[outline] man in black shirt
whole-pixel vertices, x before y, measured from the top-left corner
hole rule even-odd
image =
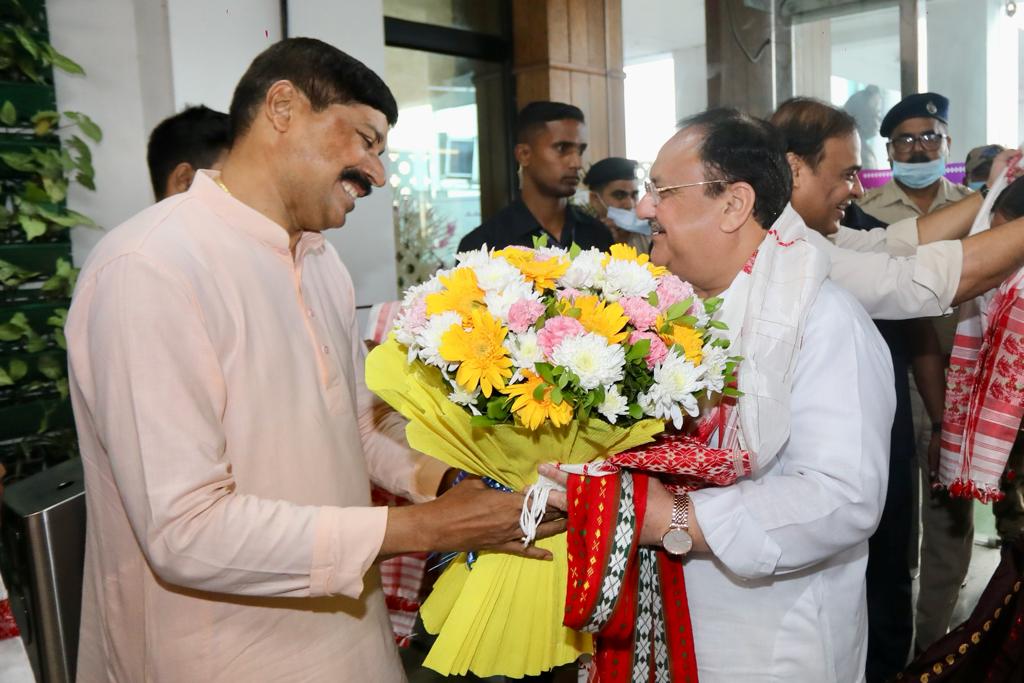
[[[610,232],[601,222],[568,203],[579,185],[582,166],[582,156],[587,146],[584,116],[580,108],[564,103],[542,101],[528,104],[519,114],[517,122],[515,156],[522,172],[521,197],[464,237],[459,244],[459,252],[478,249],[485,244],[490,248],[501,248],[511,245],[533,246],[534,236],[547,235],[549,244],[567,247],[574,243],[585,249],[593,247],[606,251],[613,244]]]

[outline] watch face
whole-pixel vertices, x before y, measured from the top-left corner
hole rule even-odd
[[[684,530],[680,528],[671,528],[665,534],[662,539],[662,544],[664,548],[669,554],[676,555],[686,555],[692,548],[693,542],[691,536]]]

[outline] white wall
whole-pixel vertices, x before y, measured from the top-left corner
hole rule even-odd
[[[69,192],[69,204],[107,228],[113,227],[151,203],[153,199],[145,159],[145,146],[149,130],[160,120],[173,111],[166,15],[162,4],[143,0],[49,0],[47,7],[51,39],[56,47],[83,66],[87,76],[70,76],[59,71],[55,75],[58,106],[61,110],[81,111],[92,117],[104,130],[104,140],[93,147],[97,189],[94,193],[73,185]],[[81,264],[90,249],[103,234],[99,231],[79,228],[72,232],[73,252],[76,263]]]
[[[235,86],[253,59],[268,46],[282,38],[279,0],[165,0],[169,22],[175,107],[179,111],[188,105],[202,104],[226,112]]]
[[[344,228],[326,233],[328,240],[335,246],[355,280],[357,303],[363,305],[397,298],[395,249],[391,187],[375,188],[370,197],[359,200],[355,211],[349,215]],[[383,77],[385,65],[382,0],[361,0],[357,2],[338,2],[334,0],[303,0],[289,3],[289,33],[294,36],[310,36],[327,42],[357,58]]]
[[[61,108],[86,112],[104,129],[105,139],[94,148],[97,190],[93,193],[74,187],[68,197],[71,205],[110,229],[153,202],[144,155],[149,132],[161,120],[189,104],[203,104],[226,112],[236,83],[255,55],[280,37],[281,25],[278,0],[49,0],[47,5],[53,44],[85,67],[86,77],[57,74],[58,103]],[[359,202],[344,228],[326,233],[353,274],[359,305],[397,298],[390,188],[382,188]],[[381,0],[337,3],[326,0],[303,0],[290,3],[290,34],[318,37],[355,56],[382,75],[384,66],[383,12]],[[73,232],[74,257],[79,266],[103,233],[78,229]]]

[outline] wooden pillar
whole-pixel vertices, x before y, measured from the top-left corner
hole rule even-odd
[[[621,0],[514,0],[513,5],[513,72],[515,76],[517,109],[532,101],[547,100],[566,102],[580,107],[586,118],[590,149],[587,153],[591,162],[610,156],[624,156],[625,150]]]
[[[792,76],[791,31],[776,14],[772,1],[760,4],[769,6],[769,10],[753,9],[743,0],[706,0],[705,9],[706,22],[708,85],[708,107],[723,106],[736,107],[754,116],[769,117],[779,103],[791,96],[793,87]]]

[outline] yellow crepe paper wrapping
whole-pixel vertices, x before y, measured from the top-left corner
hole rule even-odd
[[[570,662],[593,650],[591,636],[563,627],[567,564],[565,534],[538,541],[537,545],[553,552],[553,561],[533,560],[505,554],[482,552],[469,570],[464,553],[457,557],[439,579],[420,612],[427,630],[439,636],[423,664],[444,675],[472,673],[482,677],[502,675],[514,678],[536,674]],[[408,419],[407,436],[410,446],[446,463],[478,475],[490,477],[518,491],[537,480],[537,466],[544,462],[582,463],[602,458],[649,442],[665,428],[661,420],[645,420],[623,429],[594,418],[555,429],[549,421],[536,431],[509,424],[473,428],[470,414],[446,398],[450,392],[437,369],[418,362],[408,364],[406,350],[391,337],[367,356],[366,381],[369,388]]]

